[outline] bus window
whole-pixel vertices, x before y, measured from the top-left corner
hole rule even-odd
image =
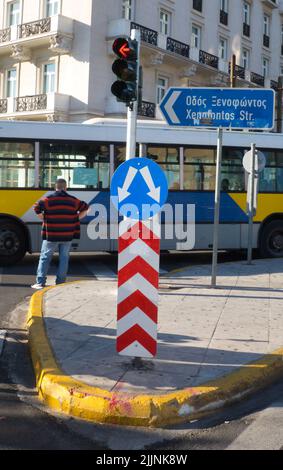
[[[263,171],[260,173],[259,186],[259,191],[262,192],[274,192],[277,190],[281,191],[283,189],[282,188],[277,189],[276,186],[276,182],[277,170],[281,170],[279,168],[271,167],[265,167]]]
[[[167,179],[168,184],[168,188],[172,190],[180,190],[180,171],[179,156],[179,152],[177,147],[161,147],[153,145],[148,145],[147,150],[147,157],[153,160],[160,165],[164,172]]]
[[[41,170],[40,173],[40,186],[43,188],[53,188],[55,182],[58,177],[64,178],[67,182],[70,189],[109,189],[110,180],[110,152],[109,145],[94,143],[76,143],[68,144],[57,142],[55,143],[47,143],[41,144],[40,159]]]
[[[215,149],[199,148],[184,148],[184,190],[214,190],[215,184]]]
[[[119,165],[125,161],[126,157],[126,146],[124,145],[119,144],[115,144],[115,148],[114,152],[115,154],[114,161],[114,165],[115,169],[117,169]],[[138,156],[139,154],[139,149],[137,144],[136,150],[136,154],[134,157]]]
[[[243,167],[242,161],[245,153],[244,149],[233,148],[229,148],[225,147],[223,150],[222,161],[221,177],[222,185],[222,191],[238,191],[242,192],[245,191],[245,173]]]
[[[0,187],[5,188],[5,187],[16,188],[23,188],[34,187],[35,178],[34,163],[34,144],[30,143],[10,142],[0,142]]]

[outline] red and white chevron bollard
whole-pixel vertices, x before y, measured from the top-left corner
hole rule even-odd
[[[156,355],[157,347],[157,326],[158,304],[159,265],[160,243],[160,225],[158,216],[146,221],[123,220],[119,225],[118,266],[118,294],[117,317],[117,352],[122,355],[137,357],[151,358]]]

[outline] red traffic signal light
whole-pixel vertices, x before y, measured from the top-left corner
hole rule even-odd
[[[138,80],[139,76],[138,71],[138,43],[135,39],[125,38],[118,38],[114,40],[112,47],[113,51],[119,58],[114,61],[112,68],[113,73],[118,77],[118,80],[112,84],[111,91],[116,97],[118,101],[122,101],[128,105],[132,102],[137,100],[138,94]]]
[[[112,48],[114,53],[119,57],[125,59],[136,60],[137,58],[137,42],[134,40],[127,39],[123,38],[116,38],[114,42]]]

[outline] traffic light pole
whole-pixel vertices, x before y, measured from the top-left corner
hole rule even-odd
[[[138,100],[132,103],[128,108],[127,115],[127,131],[126,152],[126,160],[130,160],[136,156],[136,134],[137,122],[138,104]],[[131,39],[137,41],[138,45],[138,69],[139,71],[140,59],[140,31],[134,28],[131,32]],[[138,73],[137,86],[137,92],[138,94],[139,80],[139,75]]]

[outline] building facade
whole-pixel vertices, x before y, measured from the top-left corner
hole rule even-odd
[[[131,28],[138,28],[141,32],[141,60],[143,68],[143,101],[139,109],[140,118],[159,118],[158,104],[169,86],[229,86],[229,68],[232,55],[236,55],[236,87],[271,87],[276,89],[279,75],[283,75],[283,0],[29,0],[0,0],[0,119],[17,119],[83,122],[94,117],[115,116],[125,116],[125,105],[117,102],[110,90],[115,77],[111,69],[113,61],[112,43],[116,36],[129,36]]]

